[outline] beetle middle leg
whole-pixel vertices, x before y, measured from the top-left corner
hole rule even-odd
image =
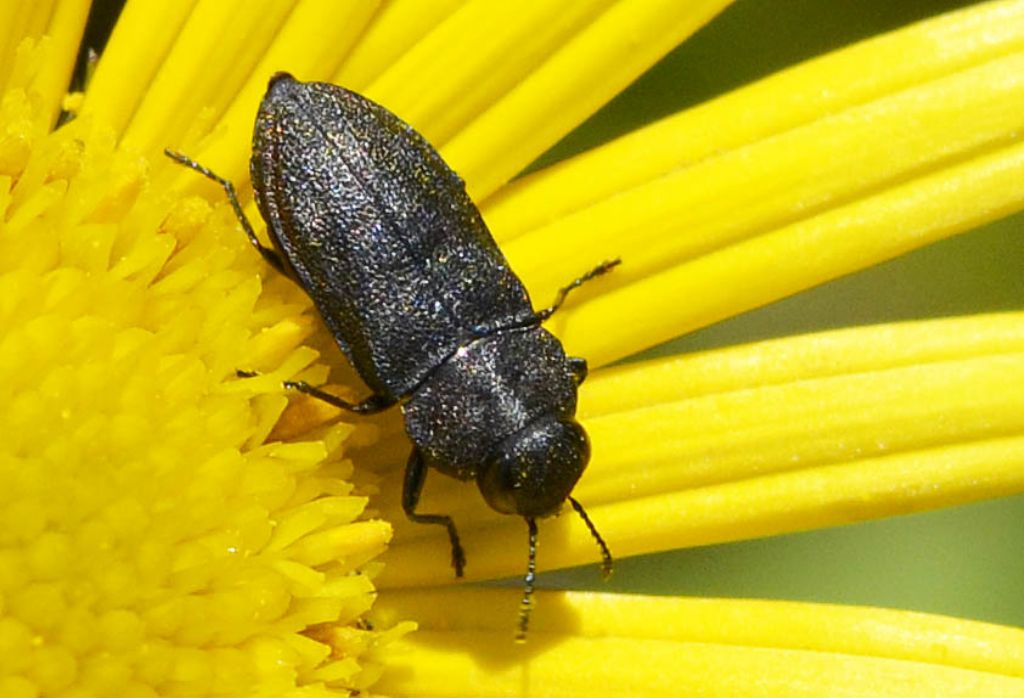
[[[566,286],[560,289],[553,304],[549,307],[535,313],[535,319],[540,322],[543,322],[552,316],[560,307],[564,302],[570,292],[578,288],[585,283],[606,273],[621,263],[621,259],[614,259],[605,261],[585,274],[579,277]]]
[[[402,498],[403,509],[410,520],[419,523],[444,525],[447,530],[451,545],[452,555],[452,565],[455,569],[456,577],[462,577],[466,559],[453,520],[448,515],[434,514],[419,514],[415,512],[421,494],[427,471],[427,467],[419,450],[414,447],[406,466]]]
[[[243,211],[232,183],[186,155],[166,148],[163,153],[173,160],[199,173],[220,185],[224,190],[236,216],[250,242],[270,265],[286,276],[291,276],[281,257],[274,249],[266,247],[259,241],[251,224]]]
[[[303,381],[282,381],[283,388],[298,391],[325,402],[341,409],[361,415],[371,415],[384,411],[397,403],[396,399],[381,395],[374,394],[358,403],[352,403]],[[257,371],[236,370],[236,375],[241,378],[251,378],[260,375]]]
[[[287,389],[292,389],[323,401],[344,410],[363,415],[369,415],[381,412],[396,404],[396,400],[386,396],[374,394],[358,403],[352,403],[309,384],[304,381],[284,381],[283,386]]]

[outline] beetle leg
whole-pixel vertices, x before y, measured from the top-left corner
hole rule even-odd
[[[452,565],[455,569],[456,577],[462,577],[466,559],[454,523],[450,516],[437,514],[419,514],[415,512],[426,476],[427,468],[418,449],[414,447],[406,466],[402,499],[403,508],[409,520],[420,523],[444,525],[447,530],[451,545],[452,553]]]
[[[372,395],[358,403],[352,403],[309,384],[304,381],[284,381],[282,384],[284,388],[304,393],[344,410],[363,415],[374,414],[383,411],[396,404],[397,400],[381,395]],[[237,369],[235,374],[240,378],[251,378],[259,376],[259,372]]]
[[[309,384],[304,381],[284,381],[283,386],[287,389],[295,390],[321,400],[341,409],[358,414],[367,415],[379,413],[393,406],[397,402],[393,398],[375,394],[357,403],[352,403]]]
[[[169,149],[164,149],[165,154],[173,160],[200,173],[220,185],[224,190],[236,216],[250,242],[270,265],[286,276],[291,276],[281,257],[274,249],[263,246],[257,237],[239,202],[234,186],[230,181],[221,177],[196,161],[183,154]]]
[[[578,288],[583,284],[606,273],[621,263],[620,258],[603,262],[599,265],[573,281],[568,285],[559,290],[554,303],[547,308],[535,313],[535,317],[538,322],[543,322],[552,316],[559,308],[563,303],[570,292]]]
[[[588,367],[586,359],[579,357],[567,357],[568,365],[575,385],[579,386],[586,378],[588,374]]]

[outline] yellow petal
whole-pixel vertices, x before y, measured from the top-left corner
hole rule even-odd
[[[208,108],[217,115],[224,110],[251,71],[287,16],[293,3],[268,0],[228,0],[221,2],[199,2],[187,18],[152,79],[144,85],[145,92],[123,134],[123,143],[136,150],[155,155],[168,144],[179,144],[203,110]],[[223,60],[223,56],[231,56],[231,60]]]
[[[12,98],[27,98],[34,109],[34,116],[44,128],[51,128],[56,122],[72,73],[83,28],[89,12],[89,0],[70,0],[66,2],[6,3],[0,13],[0,89],[15,88],[16,92],[5,94],[5,105]],[[9,138],[18,125],[16,121],[12,122],[10,113],[5,113],[2,132]]]
[[[164,146],[190,144],[210,132],[211,138],[189,152],[233,181],[243,178],[253,115],[270,73],[285,69],[307,80],[352,77],[369,96],[384,103],[439,145],[467,128],[473,134],[452,144],[455,169],[477,190],[503,183],[604,103],[729,2],[708,0],[682,7],[664,0],[611,4],[611,0],[590,0],[567,7],[541,3],[506,14],[490,2],[438,3],[428,9],[398,2],[378,12],[378,2],[335,3],[318,0],[283,2],[202,2],[157,10],[177,32],[145,61],[125,67],[138,50],[139,37],[152,41],[151,28],[138,27],[138,18],[153,14],[142,0],[114,35],[97,71],[95,95],[86,97],[83,113],[101,117],[124,129],[124,144],[154,156]],[[528,139],[508,128],[515,123],[545,124],[543,129],[529,128]],[[338,63],[351,54],[353,67]],[[475,185],[486,176],[492,181]]]
[[[1017,629],[922,614],[878,609],[763,601],[671,598],[571,592],[538,594],[531,623],[531,634],[525,646],[511,643],[519,596],[516,590],[462,589],[381,594],[374,617],[385,626],[397,618],[414,618],[421,631],[394,644],[396,670],[386,674],[376,688],[393,696],[490,696],[543,694],[557,687],[557,695],[734,696],[1016,696],[1024,690],[1024,632]]]
[[[81,112],[92,117],[120,133],[124,128],[170,47],[175,41],[182,26],[188,18],[196,0],[185,0],[169,3],[158,0],[135,0],[126,3],[88,86]]]
[[[503,247],[539,303],[545,303],[561,285],[605,259],[622,257],[622,266],[578,294],[551,323],[572,351],[600,365],[703,326],[1009,214],[1024,204],[1020,134],[1024,125],[1024,4],[1018,1],[981,6],[836,53],[652,127],[643,137],[605,146],[609,157],[582,155],[578,165],[565,165],[566,176],[541,174],[494,211],[499,237],[503,220],[517,230],[516,211],[531,219],[531,196],[558,200],[565,184],[571,208],[546,224],[513,237]],[[904,58],[894,80],[848,81],[849,73],[893,61],[896,54]],[[723,124],[723,149],[693,152],[692,139],[702,138],[712,124]],[[575,183],[591,178],[613,189],[596,201],[580,200]],[[744,126],[761,113],[772,114],[769,131]],[[664,138],[675,159],[667,161],[653,145],[656,135]],[[806,101],[790,96],[796,94],[840,95]],[[951,58],[941,40],[949,36]],[[623,179],[605,173],[624,170]],[[882,69],[863,74],[885,75]]]
[[[417,0],[393,0],[382,7],[365,33],[334,77],[332,82],[360,92],[393,63],[399,59],[424,36],[433,30],[435,26],[453,13],[466,0],[437,0],[427,3]]]
[[[771,75],[755,83],[632,132],[610,142],[512,182],[484,202],[482,208],[499,241],[509,240],[599,201],[721,153],[731,151],[891,94],[1024,49],[1024,2],[988,2],[923,21],[891,33],[872,38]]]
[[[1024,398],[1004,387],[1024,378],[1024,315],[1010,314],[845,330],[639,364],[593,375],[581,391],[581,411],[592,442],[592,462],[575,491],[616,556],[623,556],[846,523],[1020,492],[1024,486]],[[501,577],[522,572],[525,554],[525,525],[487,511],[474,487],[436,477],[423,498],[420,510],[451,512],[461,531],[471,578]],[[430,528],[399,522],[399,542],[389,552],[386,585],[448,582],[447,539]],[[585,527],[569,512],[542,525],[539,561],[544,568],[596,562],[597,551]],[[397,522],[400,486],[396,472],[381,483],[383,509]]]
[[[681,354],[652,361],[638,362],[602,369],[585,382],[581,389],[580,413],[584,419],[708,395],[837,376],[956,361],[979,357],[1015,354],[1024,351],[1024,313],[1010,312],[946,318],[940,320],[886,324],[796,336],[692,354]]]
[[[435,29],[399,57],[397,61],[366,87],[367,96],[383,104],[419,129],[436,147],[444,143],[470,120],[530,75],[567,41],[578,34],[611,4],[612,0],[586,0],[565,5],[549,3],[497,4],[490,2],[468,2],[453,12]]]
[[[476,199],[483,199],[506,182],[686,37],[695,31],[728,4],[728,0],[700,0],[684,4],[663,0],[644,0],[618,3],[600,16],[493,106],[473,121],[440,150],[445,158],[466,181],[471,195]]]
[[[1024,186],[1017,188],[1015,182],[1024,181],[1024,145],[1013,145],[815,216],[697,258],[594,299],[563,318],[562,337],[570,351],[581,354],[598,365],[870,265],[1015,212],[1024,202]]]
[[[270,44],[263,49],[256,65],[237,89],[231,102],[219,119],[212,138],[208,139],[194,157],[224,176],[229,176],[236,181],[246,177],[251,141],[251,132],[257,110],[270,78],[279,71],[286,70],[303,80],[325,80],[345,54],[361,37],[363,31],[378,9],[377,2],[348,3],[341,6],[334,0],[306,0],[297,6],[282,22]],[[192,186],[202,183],[193,174],[182,171],[180,179],[185,180],[187,174]]]

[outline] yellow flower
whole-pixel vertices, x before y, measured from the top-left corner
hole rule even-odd
[[[527,646],[511,644],[519,591],[451,585],[446,536],[405,522],[399,502],[403,443],[396,415],[356,422],[279,388],[283,379],[358,386],[299,290],[271,271],[247,244],[219,190],[159,156],[165,146],[181,149],[243,187],[252,119],[269,75],[278,69],[359,89],[417,126],[464,177],[491,227],[539,305],[567,281],[605,258],[622,257],[622,266],[575,296],[549,325],[593,370],[579,397],[595,456],[576,492],[618,557],[839,524],[1021,492],[1024,481],[1024,410],[1015,379],[1023,373],[1024,316],[1015,312],[846,329],[608,367],[653,345],[1019,210],[1024,206],[1024,0],[985,3],[878,37],[792,68],[513,181],[513,177],[727,4],[724,0],[554,3],[261,1],[128,2],[84,94],[65,96],[89,5],[85,1],[0,5],[0,601],[0,696],[344,695],[366,690],[394,695],[1021,695],[1024,691],[1024,631],[903,611],[777,602],[542,591]],[[465,486],[431,475],[422,509],[452,512],[461,530],[473,581],[522,574],[526,548],[523,522],[494,515]],[[540,563],[546,569],[593,563],[598,555],[586,527],[570,515],[542,523]],[[262,378],[238,381],[235,368],[260,369]],[[62,104],[76,118],[55,129]]]

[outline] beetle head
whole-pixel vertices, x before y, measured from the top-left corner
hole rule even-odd
[[[477,476],[479,489],[490,507],[501,513],[518,515],[531,518],[554,515],[569,495],[587,465],[590,453],[588,440],[582,427],[574,420],[561,420],[553,415],[535,421],[501,441]]]

